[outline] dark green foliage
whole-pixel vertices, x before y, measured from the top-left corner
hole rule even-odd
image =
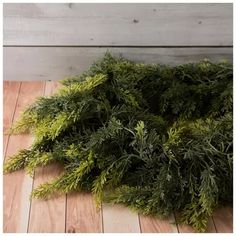
[[[173,212],[178,211],[182,213],[180,221],[191,225],[198,231],[205,231],[208,219],[217,205],[225,201],[232,202],[233,161],[232,106],[233,74],[231,65],[225,62],[215,64],[207,60],[194,64],[186,64],[173,67],[162,65],[148,65],[135,63],[121,58],[114,58],[108,53],[102,60],[96,63],[84,74],[62,81],[64,87],[51,97],[40,98],[32,105],[26,109],[21,118],[12,128],[12,133],[31,131],[35,136],[35,140],[29,150],[22,150],[6,162],[4,168],[5,172],[14,171],[25,167],[30,174],[38,166],[44,166],[52,162],[59,162],[63,164],[66,172],[50,183],[43,184],[33,191],[32,197],[46,198],[56,193],[66,193],[73,190],[88,190],[93,192],[98,202],[102,200],[117,203],[121,203],[144,214],[156,215],[162,217],[167,216]]]

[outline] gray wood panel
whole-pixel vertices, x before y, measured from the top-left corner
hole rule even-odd
[[[205,58],[208,58],[214,61],[218,61],[222,59],[226,59],[232,62],[232,56],[233,48],[153,48],[89,48],[67,47],[3,47],[3,60],[4,64],[3,69],[3,76],[4,80],[57,80],[62,79],[67,76],[72,76],[80,73],[89,68],[92,62],[102,57],[107,50],[111,52],[115,55],[120,55],[120,54],[126,58],[134,60],[139,62],[168,64],[173,65],[190,62],[195,62]]]
[[[145,4],[77,4],[73,3],[55,4],[19,4],[4,4],[3,8],[4,10],[4,45],[74,45],[79,46],[83,45],[124,46],[134,45],[141,46],[174,46],[211,45],[220,46],[233,44],[233,5],[229,3],[212,4],[208,3],[194,4],[163,4],[159,3]]]

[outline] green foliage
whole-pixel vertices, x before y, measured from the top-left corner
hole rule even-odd
[[[31,152],[32,151],[23,149],[24,150],[21,150],[15,155],[10,158],[4,165],[4,169],[3,169],[5,173],[10,172],[11,172],[24,168],[28,159],[31,157]]]
[[[25,110],[20,119],[11,129],[12,134],[29,131],[34,134],[35,140],[29,150],[22,150],[6,162],[4,166],[4,172],[9,172],[25,168],[31,175],[38,166],[45,166],[52,162],[59,162],[64,166],[65,172],[52,182],[43,184],[36,188],[32,193],[32,197],[47,198],[57,193],[63,194],[72,191],[92,191],[98,203],[104,201],[123,204],[143,214],[164,217],[176,211],[182,213],[179,221],[193,226],[196,230],[201,232],[206,230],[207,221],[216,207],[223,202],[232,202],[233,183],[233,159],[232,106],[233,96],[232,65],[225,62],[215,63],[205,60],[198,63],[191,63],[172,67],[164,65],[147,65],[133,62],[106,54],[103,59],[93,64],[89,70],[81,75],[61,81],[64,87],[52,96],[40,98]]]

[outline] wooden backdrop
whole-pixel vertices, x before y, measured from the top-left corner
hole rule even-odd
[[[92,62],[104,54],[108,50],[116,55],[120,54],[127,58],[148,63],[161,63],[176,64],[196,61],[206,58],[216,61],[223,59],[232,60],[233,30],[233,5],[229,3],[208,4],[204,3],[198,4],[137,4],[88,4],[62,3],[60,4],[3,4],[3,11],[4,17],[3,28],[4,32],[3,37],[4,47],[3,51],[4,63],[4,80],[58,80],[68,76],[78,74],[87,69]]]

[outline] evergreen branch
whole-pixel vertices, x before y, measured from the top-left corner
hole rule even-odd
[[[216,63],[207,60],[175,66],[136,63],[122,58],[117,58],[108,53],[102,59],[96,62],[85,73],[60,81],[64,86],[51,96],[39,98],[22,113],[19,120],[12,127],[10,133],[32,132],[35,137],[34,142],[28,150],[22,150],[17,154],[6,161],[4,165],[4,174],[24,168],[30,175],[39,166],[45,166],[53,162],[59,162],[64,166],[65,172],[51,182],[40,185],[32,193],[32,197],[41,198],[53,197],[56,193],[63,194],[73,191],[80,191],[85,190],[93,192],[97,203],[104,201],[123,204],[140,213],[160,217],[165,217],[178,210],[181,214],[180,222],[192,225],[196,231],[202,232],[206,230],[208,220],[217,205],[225,201],[232,202],[233,196],[233,74],[232,65],[224,61]]]

